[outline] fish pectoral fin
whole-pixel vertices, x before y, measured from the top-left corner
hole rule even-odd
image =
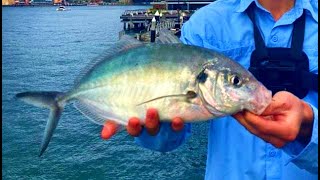
[[[192,99],[196,97],[197,97],[197,93],[193,91],[187,91],[187,93],[186,94],[182,94],[170,95],[162,96],[149,100],[145,101],[141,103],[137,104],[137,106],[141,106],[140,105],[148,103],[154,101],[161,99],[168,98],[176,98],[180,97],[188,99]]]

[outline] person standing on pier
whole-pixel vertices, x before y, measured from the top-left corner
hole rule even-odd
[[[318,87],[314,80],[318,80],[318,1],[313,0],[218,0],[197,11],[183,26],[181,36],[181,41],[186,44],[204,47],[218,51],[235,60],[247,68],[272,90],[274,94],[272,102],[260,117],[249,112],[242,112],[210,122],[206,173],[205,179],[297,179],[318,179]],[[134,118],[130,119],[127,128],[129,134],[136,137],[135,142],[144,147],[157,151],[165,152],[173,150],[180,146],[191,134],[191,125],[183,122],[181,118],[176,118],[170,123],[160,123],[156,109],[148,109],[145,126],[141,126],[139,119]],[[291,62],[296,59],[300,62],[308,63],[309,67],[303,77],[291,80],[304,81],[305,87],[295,87],[289,91],[278,91],[277,85],[284,87],[285,83],[277,84],[278,80],[284,83],[283,75],[284,71],[273,67],[273,72],[279,75],[275,77],[265,76],[257,71],[269,72],[260,65],[265,57],[278,62],[282,61]],[[115,132],[115,124],[105,124],[102,134],[104,138],[109,139]]]

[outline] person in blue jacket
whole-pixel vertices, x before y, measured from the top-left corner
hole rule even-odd
[[[218,0],[195,12],[182,28],[181,41],[186,44],[204,47],[218,51],[240,63],[250,71],[273,92],[273,101],[260,116],[247,112],[241,112],[231,116],[220,118],[210,122],[206,169],[205,179],[225,179],[229,180],[244,179],[318,179],[318,173],[318,33],[318,0]],[[173,150],[183,144],[191,132],[191,125],[182,121],[178,116],[170,123],[159,123],[159,117],[156,109],[148,109],[145,123],[142,127],[139,118],[130,118],[127,128],[128,133],[135,137],[136,143],[144,147],[157,151],[165,152]],[[108,140],[115,132],[115,124],[110,123],[105,125],[102,136]],[[283,64],[279,62],[286,62],[290,68],[279,68]],[[271,120],[265,117],[272,116]]]

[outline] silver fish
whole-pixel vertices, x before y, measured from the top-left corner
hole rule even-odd
[[[47,92],[39,91],[18,93],[16,97],[30,104],[50,109],[49,119],[46,126],[39,156],[43,154],[48,145],[66,104],[72,102],[79,111],[94,122],[101,125],[109,119],[126,126],[129,118],[134,116],[144,119],[147,108],[157,108],[162,121],[169,121],[174,117],[179,116],[186,122],[192,122],[203,121],[233,114],[243,110],[247,110],[257,114],[261,114],[271,101],[271,92],[258,82],[252,74],[236,62],[219,53],[204,48],[176,43],[165,44],[160,42],[155,44],[144,44],[136,40],[126,37],[102,56],[88,65],[85,71],[81,73],[77,79],[73,88],[67,92]]]

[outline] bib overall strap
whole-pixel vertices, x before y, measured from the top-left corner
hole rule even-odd
[[[264,41],[257,26],[255,22],[254,9],[254,3],[253,3],[248,7],[247,12],[247,13],[253,24],[254,32],[255,48],[256,48],[255,51],[257,51],[258,55],[259,53],[261,58],[262,57],[264,59],[268,58],[268,55]]]
[[[313,90],[317,92],[318,92],[318,74],[311,73],[309,72],[303,71],[302,73],[302,77],[300,78],[304,79],[302,81],[302,87],[307,87],[311,90]]]
[[[303,46],[305,30],[305,10],[304,10],[302,15],[294,22],[293,27],[292,37],[291,48],[293,57],[295,57],[298,59],[302,58]]]
[[[305,28],[305,10],[304,10],[302,15],[293,23],[294,28],[293,26],[292,40],[291,47],[293,52],[292,52],[295,57],[301,57],[302,51],[303,51],[303,47]],[[253,24],[254,32],[254,37],[256,50],[260,53],[260,52],[266,56],[267,57],[268,55],[264,41],[257,26],[255,21],[254,8],[255,3],[253,3],[247,8],[247,13],[249,17]]]
[[[291,49],[291,53],[293,57],[296,57],[296,59],[302,59],[303,57],[303,47],[305,28],[305,9],[303,13],[294,23],[292,38]],[[310,89],[318,92],[318,75],[316,74],[304,71],[302,71],[302,77],[301,75],[302,81],[301,79],[302,85],[302,87],[306,87]]]
[[[268,48],[265,44],[255,20],[255,16],[254,11],[255,3],[251,3],[246,12],[253,24],[253,28],[255,45],[255,49],[252,54],[250,64],[249,71],[253,73],[258,80],[269,85],[273,87],[275,83],[269,81],[270,77],[264,77],[265,75],[264,71],[269,71],[273,74],[285,73],[281,64],[289,63],[290,64],[296,64],[290,68],[295,69],[293,80],[291,84],[295,84],[294,92],[302,97],[309,90],[313,90],[318,92],[318,74],[316,74],[309,72],[309,61],[307,55],[303,51],[303,46],[305,30],[305,25],[306,13],[304,9],[303,13],[293,24],[291,48],[284,48],[280,47],[276,48]],[[272,67],[267,64],[271,62],[275,62]],[[271,81],[278,81],[275,78]],[[277,64],[280,67],[273,66]],[[299,90],[299,88],[304,89],[306,90]],[[279,74],[279,78],[283,77]],[[270,67],[271,68],[274,69],[270,71]]]

